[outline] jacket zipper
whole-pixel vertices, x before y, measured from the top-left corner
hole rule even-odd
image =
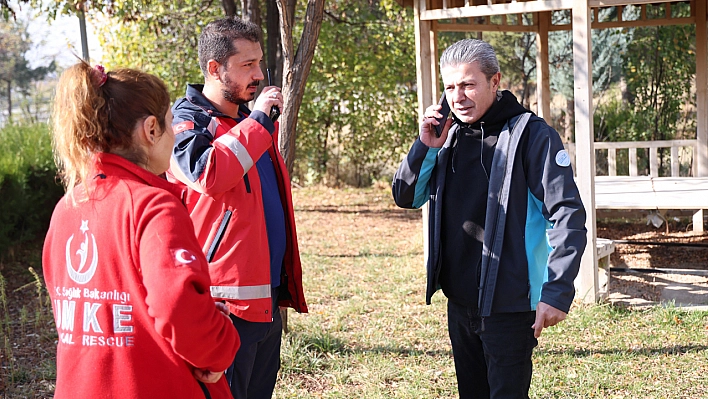
[[[209,391],[205,384],[201,381],[197,381],[204,395],[205,399],[212,399],[212,398]]]
[[[209,247],[206,258],[209,263],[211,262],[220,243],[222,239],[229,221],[232,214],[232,210],[226,210],[213,241]]]
[[[495,215],[495,222],[493,227],[491,237],[496,237],[496,231],[498,226],[496,220],[498,220],[501,211],[499,206]],[[481,315],[484,313],[484,296],[481,290],[480,291],[479,310]],[[485,280],[483,285],[486,290],[487,287],[487,283],[489,275],[489,271],[488,269],[485,275]],[[484,315],[481,318],[481,330],[484,331],[485,330],[484,321]],[[518,118],[513,127],[512,126],[510,130],[510,137],[513,133],[514,129],[519,120]],[[493,252],[494,244],[495,240],[493,239],[490,247]],[[502,180],[502,183],[499,189],[503,190],[505,180]],[[502,176],[506,176],[506,166],[503,172]],[[494,255],[491,252],[490,255]],[[491,308],[490,313],[491,315]],[[508,126],[508,120],[507,123]],[[491,258],[490,261],[491,264]],[[530,290],[529,293],[530,296]]]
[[[482,264],[481,257],[480,259],[477,270],[477,281],[478,291],[480,298],[482,298],[482,294],[481,273]],[[479,305],[477,310],[478,314],[479,317],[480,315],[481,323],[480,327],[482,333],[485,331],[485,318],[486,317],[482,316],[481,317],[482,309]]]
[[[488,263],[488,267],[487,272],[484,277],[484,281],[479,283],[481,284],[479,296],[480,297],[479,304],[479,308],[480,314],[481,316],[484,312],[485,297],[484,292],[488,288],[487,284],[489,276],[489,270],[491,266],[492,258],[493,253],[490,252],[490,259]],[[491,237],[495,237],[497,228],[496,220],[498,219],[500,210],[498,208],[494,218],[495,224],[492,228],[492,232]],[[493,251],[495,242],[495,239],[493,238],[490,244],[490,251]],[[484,320],[482,317],[482,331],[484,331]],[[502,185],[503,188],[503,182]],[[491,314],[491,308],[490,311]]]

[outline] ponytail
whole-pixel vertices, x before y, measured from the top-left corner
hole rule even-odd
[[[155,116],[161,129],[165,129],[165,117],[170,105],[170,99],[165,85],[158,77],[132,69],[119,69],[105,74],[102,66],[92,67],[82,60],[68,69],[63,73],[57,86],[52,115],[55,158],[65,188],[68,192],[79,183],[85,183],[90,172],[92,156],[99,152],[119,152],[133,162],[138,163],[145,157],[133,144],[133,132],[136,124],[144,118],[151,115]]]

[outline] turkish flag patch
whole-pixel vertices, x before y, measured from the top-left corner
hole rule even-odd
[[[178,134],[184,132],[184,131],[194,129],[194,122],[190,121],[184,121],[177,124],[173,125],[173,130],[174,134]]]

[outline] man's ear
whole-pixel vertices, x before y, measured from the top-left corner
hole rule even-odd
[[[207,63],[206,67],[208,76],[212,79],[216,81],[220,81],[220,66],[222,65],[215,60],[211,58]]]
[[[497,73],[493,75],[491,79],[492,87],[496,90],[498,90],[500,86],[501,76],[501,72],[497,72]]]
[[[140,131],[139,130],[140,139],[146,145],[150,146],[155,144],[157,140],[158,136],[158,122],[156,116],[150,115],[143,120]]]

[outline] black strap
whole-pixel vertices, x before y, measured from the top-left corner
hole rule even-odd
[[[199,384],[204,394],[206,399],[212,399],[210,394],[205,384],[206,383],[200,382],[202,381],[197,381]]]

